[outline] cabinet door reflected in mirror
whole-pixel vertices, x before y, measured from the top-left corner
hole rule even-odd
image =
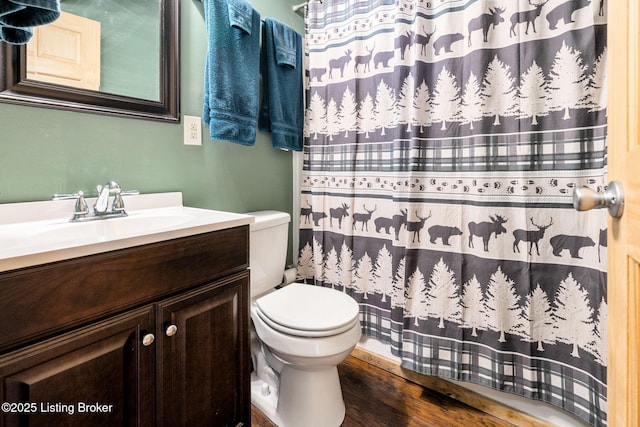
[[[101,22],[63,11],[58,19],[50,24],[34,28],[33,36],[27,45],[27,79],[52,83],[89,90],[100,91],[101,72]]]

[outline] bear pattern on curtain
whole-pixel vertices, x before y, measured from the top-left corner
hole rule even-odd
[[[347,292],[360,303],[363,333],[388,344],[405,367],[425,374],[468,381],[557,405],[595,425],[606,425],[607,308],[606,297],[606,211],[575,212],[571,204],[574,188],[585,185],[601,192],[606,185],[606,21],[604,6],[596,0],[326,0],[309,4],[306,17],[307,100],[301,198],[298,274],[305,281]]]

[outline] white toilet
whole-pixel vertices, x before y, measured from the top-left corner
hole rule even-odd
[[[276,289],[283,281],[287,250],[289,214],[275,211],[249,212],[256,218],[250,229],[251,317],[253,324],[251,342],[253,364],[251,402],[280,427],[337,427],[344,420],[345,410],[338,374],[337,367],[351,352],[361,337],[358,303],[346,294],[333,289],[298,283],[292,283]]]

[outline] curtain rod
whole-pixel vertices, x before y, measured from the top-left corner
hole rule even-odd
[[[300,9],[308,5],[308,3],[312,0],[308,0],[305,2],[297,5],[293,5],[292,8],[293,11],[296,12]],[[321,4],[322,2],[322,0],[318,0],[320,1]]]

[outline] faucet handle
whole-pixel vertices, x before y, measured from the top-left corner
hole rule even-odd
[[[81,194],[83,195],[85,194],[81,191],[76,192],[78,193],[55,193],[52,198],[52,200],[57,201],[62,200],[77,199]]]
[[[74,207],[74,212],[72,220],[84,217],[89,213],[88,207],[85,199],[83,190],[76,193],[68,194],[54,194],[53,200],[62,200],[77,199]]]
[[[74,216],[73,218],[75,219],[86,216],[89,212],[87,204],[84,195],[83,191],[78,191],[77,195],[78,195],[75,205],[74,210]]]
[[[116,187],[113,191],[114,193],[114,197],[112,205],[112,212],[124,212],[124,203],[123,201],[120,187]]]
[[[138,195],[140,194],[139,190],[122,190],[119,186],[113,190],[114,194],[114,197],[112,205],[112,212],[124,212],[124,207],[125,209],[124,202],[122,196],[129,195]]]

